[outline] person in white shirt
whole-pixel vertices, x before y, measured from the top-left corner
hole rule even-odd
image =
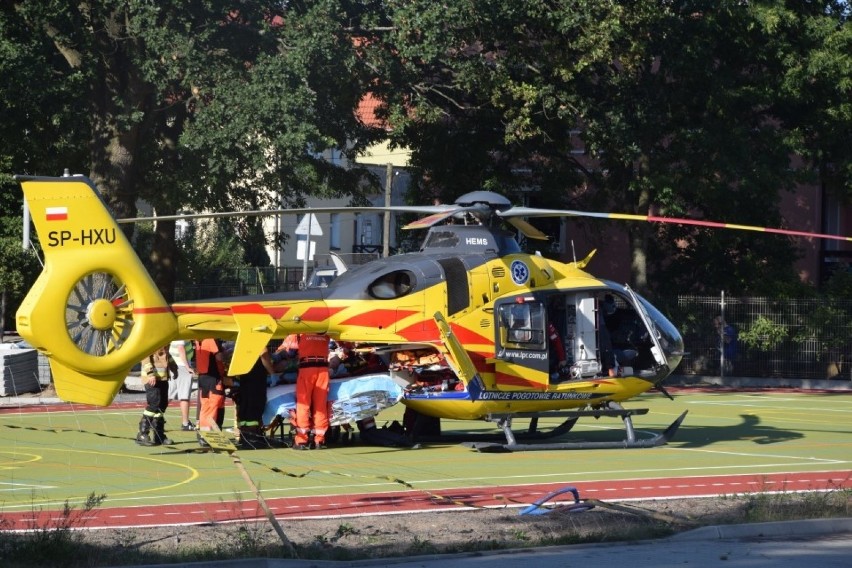
[[[187,342],[182,340],[175,340],[170,343],[169,348],[169,353],[177,364],[178,370],[176,379],[169,382],[168,400],[178,400],[181,416],[181,430],[186,431],[191,431],[195,430],[195,426],[189,419],[190,398],[192,389],[192,383],[196,373],[190,362],[190,357],[187,353],[187,345],[192,345],[191,342]]]

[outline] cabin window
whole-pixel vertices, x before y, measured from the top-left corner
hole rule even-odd
[[[414,289],[415,283],[415,279],[414,274],[409,271],[396,271],[384,275],[373,281],[368,287],[368,291],[371,296],[377,299],[392,299],[401,297],[407,295]]]
[[[504,346],[508,348],[545,350],[545,312],[543,304],[539,302],[522,303],[505,304],[499,307],[499,314],[501,325],[501,339]]]

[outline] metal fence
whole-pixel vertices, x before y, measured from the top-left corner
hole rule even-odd
[[[732,298],[721,295],[716,297],[698,296],[682,296],[658,302],[683,335],[687,353],[675,373],[687,375],[718,375],[751,377],[777,377],[811,379],[839,379],[852,380],[852,300],[832,298],[785,299],[749,298]],[[739,352],[730,369],[720,369],[720,338],[713,324],[713,318],[720,315],[738,331]]]
[[[210,298],[230,297],[243,295],[266,294],[300,289],[305,272],[303,264],[298,266],[266,267],[254,267],[225,270],[210,279],[212,283],[186,283],[178,284],[175,289],[175,300],[186,301]],[[347,253],[338,255],[348,267],[366,263],[378,258],[377,253]],[[320,254],[306,266],[308,277],[314,269],[334,266],[329,254]]]
[[[266,267],[246,268],[224,271],[207,283],[179,284],[175,289],[175,300],[181,301],[260,294],[266,294],[284,291],[298,290],[303,279],[303,266],[296,267]],[[309,266],[308,273],[314,268]]]

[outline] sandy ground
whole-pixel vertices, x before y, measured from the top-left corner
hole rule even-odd
[[[544,514],[520,514],[521,508],[511,508],[288,521],[280,527],[299,558],[340,560],[530,547],[547,545],[657,537],[707,524],[721,524],[742,520],[746,503],[736,498],[720,499],[663,500],[624,504],[600,504],[587,511],[569,511],[569,507],[563,506]],[[285,556],[287,548],[268,520],[206,525],[152,528],[105,529],[80,531],[77,536],[92,548],[92,556],[117,557],[129,562],[132,558],[145,557],[147,562],[198,555],[204,558]],[[612,509],[623,506],[631,511]]]

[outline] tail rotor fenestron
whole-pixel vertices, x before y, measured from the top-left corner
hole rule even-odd
[[[134,322],[132,309],[133,304],[126,287],[116,276],[105,272],[94,272],[83,277],[73,286],[66,303],[66,329],[71,339],[81,351],[94,356],[102,356],[121,349],[133,330]]]

